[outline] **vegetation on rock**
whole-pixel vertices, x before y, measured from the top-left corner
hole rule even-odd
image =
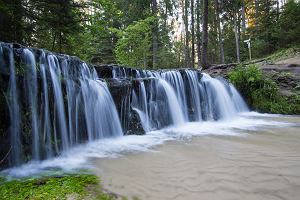
[[[280,94],[278,86],[275,81],[271,79],[268,75],[264,74],[261,69],[254,65],[250,65],[246,66],[239,66],[229,73],[229,79],[239,90],[250,106],[255,110],[262,112],[272,113],[293,114],[300,114],[300,95],[296,93],[290,96],[285,96]]]
[[[61,176],[50,176],[38,178],[26,178],[7,181],[2,177],[0,180],[0,199],[11,200],[21,200],[26,199],[35,200],[58,199],[56,200],[69,199],[84,199],[107,200],[112,200],[116,198],[111,195],[104,193],[101,189],[98,178],[94,175],[88,174],[66,174]]]

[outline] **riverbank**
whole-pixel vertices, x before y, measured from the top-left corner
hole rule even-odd
[[[263,117],[255,116],[256,120],[261,120],[272,123],[267,126],[253,127],[242,130],[237,127],[227,130],[216,128],[214,135],[206,135],[168,142],[155,148],[150,152],[128,154],[118,158],[97,159],[93,162],[96,167],[95,172],[102,177],[104,188],[118,194],[147,200],[190,199],[260,199],[269,200],[284,199],[295,200],[299,198],[300,176],[300,134],[300,117],[286,116],[268,116]],[[204,130],[190,130],[185,127],[178,130],[181,134],[186,135],[190,131],[197,132],[201,135]],[[172,134],[176,134],[175,128]],[[239,134],[229,134],[234,132]]]
[[[113,200],[117,198],[117,196],[107,192],[102,189],[99,178],[92,174],[81,173],[79,174],[67,174],[63,173],[65,174],[47,176],[33,177],[23,178],[19,179],[5,180],[5,177],[0,178],[0,199],[7,200],[19,200],[28,199],[32,200],[49,199],[55,200],[53,199],[61,200],[65,199],[70,200],[79,200],[83,199],[90,200]]]
[[[296,114],[300,114],[300,48],[297,46],[279,51],[265,58],[254,60],[250,62],[245,62],[238,65],[236,64],[221,65],[213,66],[205,71],[205,72],[214,76],[221,76],[229,79],[237,88],[252,109],[259,112],[267,113]]]

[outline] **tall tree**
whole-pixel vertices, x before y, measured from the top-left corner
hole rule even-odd
[[[157,59],[158,43],[158,25],[157,12],[158,10],[157,6],[157,2],[156,0],[152,0],[152,14],[155,18],[153,25],[152,32],[152,61],[153,69],[157,67]]]
[[[191,0],[191,40],[192,38],[191,44],[192,42],[191,51],[191,67],[194,68],[195,60],[195,18],[194,14],[195,16],[194,5],[194,0]]]
[[[201,24],[200,21],[201,11],[201,7],[200,0],[197,0],[196,3],[196,32],[197,48],[197,59],[198,57],[197,62],[198,66],[196,67],[200,68],[201,66],[201,37],[200,28]]]
[[[190,36],[189,35],[189,25],[188,18],[189,14],[188,10],[189,6],[189,0],[184,0],[183,3],[184,4],[183,7],[183,14],[185,29],[185,67],[189,67],[190,65],[190,55],[189,40]]]
[[[242,15],[242,26],[243,34],[245,32],[246,28],[246,17],[245,4],[245,0],[242,0],[242,11],[241,9]]]
[[[24,41],[25,35],[25,24],[24,22],[25,10],[22,4],[22,0],[1,0],[0,3],[0,39],[1,41],[10,42],[17,42],[21,43]],[[33,31],[28,30],[29,34]]]
[[[216,20],[218,32],[218,38],[220,53],[220,59],[221,63],[225,63],[224,52],[223,41],[223,37],[221,24],[220,19],[220,12],[221,14],[219,2],[218,0],[215,0],[216,17]]]
[[[203,69],[207,69],[208,67],[207,56],[208,38],[208,0],[203,0],[203,13],[202,22],[203,20],[202,27],[202,67]]]
[[[234,28],[235,39],[236,49],[236,53],[237,63],[240,63],[240,54],[239,39],[239,31],[238,26],[237,13],[235,13],[233,14]]]

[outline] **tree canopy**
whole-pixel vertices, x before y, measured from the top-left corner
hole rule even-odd
[[[212,1],[202,0],[97,0],[0,0],[0,40],[6,42],[14,42],[77,56],[89,62],[96,63],[115,63],[143,68],[205,67],[211,64],[241,62],[249,59],[247,44],[243,41],[250,39],[252,47],[252,58],[258,58],[271,53],[281,48],[285,48],[300,43],[300,2],[293,0],[282,1],[276,0],[236,0],[232,1],[216,0]]]

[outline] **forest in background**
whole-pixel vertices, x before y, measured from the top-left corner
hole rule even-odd
[[[19,43],[28,46],[36,47],[71,55],[75,55],[86,61],[93,63],[116,63],[134,67],[151,69],[162,68],[174,68],[178,67],[205,68],[211,64],[236,63],[249,60],[249,54],[247,44],[243,41],[251,39],[252,59],[261,57],[270,54],[279,49],[286,48],[300,43],[300,2],[293,0],[237,0],[231,1],[217,0],[87,0],[0,0],[0,41]]]

